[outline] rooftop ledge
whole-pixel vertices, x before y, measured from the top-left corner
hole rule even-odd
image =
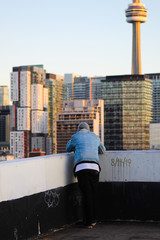
[[[45,232],[49,230],[81,219],[82,215],[82,206],[81,195],[79,191],[76,179],[73,174],[73,169],[74,153],[65,154],[60,154],[24,159],[0,162],[0,213],[2,217],[0,223],[2,227],[0,233],[3,239],[24,239],[29,236],[34,236],[41,232]],[[143,219],[156,220],[160,220],[160,216],[157,210],[159,205],[160,197],[159,189],[160,185],[160,150],[151,150],[149,151],[108,151],[104,154],[100,156],[100,163],[101,167],[100,180],[98,192],[99,209],[98,211],[99,219],[134,219],[139,220]]]

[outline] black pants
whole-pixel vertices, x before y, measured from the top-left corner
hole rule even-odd
[[[99,180],[99,172],[98,172],[94,170],[85,169],[87,170],[82,170],[76,173],[78,180],[79,187],[82,193],[83,202],[84,212],[84,216],[86,220],[86,225],[90,225],[91,223],[95,221],[96,217],[96,206],[97,192],[97,188]]]

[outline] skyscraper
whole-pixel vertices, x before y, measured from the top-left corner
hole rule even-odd
[[[140,24],[146,22],[147,20],[147,12],[149,12],[145,9],[145,5],[141,3],[140,4],[140,0],[133,0],[133,4],[129,4],[128,8],[126,11],[127,22],[130,23],[132,23],[133,27],[133,31],[132,54],[132,74],[142,74],[141,65],[141,51],[140,32]]]
[[[47,148],[47,154],[53,154],[57,153],[57,149],[56,130],[56,120],[58,120],[58,113],[59,115],[62,111],[63,105],[63,100],[64,82],[64,78],[63,76],[47,73],[46,76],[46,85],[48,89],[48,129]]]
[[[68,74],[64,74],[64,78],[65,88],[64,96],[65,100],[68,100],[73,99],[74,93],[74,85],[75,77],[79,77],[79,75],[71,73],[66,73]]]
[[[160,73],[149,73],[151,74],[146,74],[152,81],[152,123],[160,123]]]
[[[144,75],[124,75],[120,76],[107,76],[103,83],[102,96],[104,100],[104,144],[107,150],[148,150],[150,146],[149,141],[149,124],[151,120],[152,100],[152,89],[151,80]]]
[[[10,106],[8,105],[6,106],[0,106],[0,150],[1,148],[5,149],[3,148],[9,149],[10,143]]]
[[[45,86],[46,82],[46,73],[42,65],[34,65],[32,66],[25,66],[13,67],[13,71],[11,74],[11,100],[13,103],[11,114],[11,123],[12,131],[10,134],[10,150],[13,155],[17,158],[29,157],[29,152],[35,149],[41,148],[44,152],[46,149],[46,139],[48,131],[48,115],[47,111],[48,103],[48,91]]]
[[[10,136],[9,138],[10,132],[10,114],[9,97],[9,91],[8,86],[0,86],[0,148],[9,148],[10,144],[9,145],[10,140]]]

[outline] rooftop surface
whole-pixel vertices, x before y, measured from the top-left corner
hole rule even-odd
[[[108,222],[98,223],[97,224],[93,229],[89,229],[85,228],[80,224],[76,224],[71,226],[66,227],[57,231],[53,231],[49,232],[46,234],[40,235],[36,238],[32,238],[32,239],[39,240],[41,239],[46,240],[63,240],[61,239],[70,240],[89,240],[93,239],[102,240],[100,239],[107,240],[159,240],[160,238],[160,222]]]

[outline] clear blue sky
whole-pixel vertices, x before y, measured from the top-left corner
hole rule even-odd
[[[127,74],[131,74],[132,29],[132,25],[126,22],[125,11],[128,5],[133,0],[37,0],[29,0],[25,1],[21,0],[0,0],[0,26],[1,30],[0,59],[0,85],[10,85],[10,74],[13,66],[43,64],[47,72],[58,74],[71,73],[71,72],[86,76],[99,76]],[[142,0],[148,10],[148,22],[141,25],[142,64],[142,73],[152,73],[160,72],[160,0]]]

